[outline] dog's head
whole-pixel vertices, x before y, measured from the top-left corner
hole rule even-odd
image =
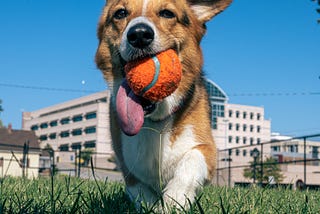
[[[181,82],[177,90],[172,95],[168,97],[156,108],[157,114],[153,114],[154,119],[160,119],[168,115],[184,98],[195,80],[199,79],[203,62],[199,44],[206,30],[205,23],[222,11],[233,1],[231,0],[126,0],[108,0],[101,16],[98,27],[99,46],[96,55],[96,64],[102,71],[111,89],[115,94],[124,77],[124,65],[129,61],[147,56],[154,55],[168,49],[174,49],[177,53],[180,59],[182,66],[182,77]]]

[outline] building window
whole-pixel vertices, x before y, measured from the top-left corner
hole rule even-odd
[[[240,150],[238,149],[236,149],[236,156],[239,156],[240,152]]]
[[[257,126],[257,133],[260,133],[261,129],[261,127],[259,126]]]
[[[50,139],[53,140],[51,139],[56,139],[56,133],[51,133],[49,136]]]
[[[253,132],[254,130],[254,126],[252,125],[250,125],[250,132]]]
[[[72,143],[71,147],[73,151],[74,150],[80,150],[81,148],[81,142],[75,142],[77,143]]]
[[[84,130],[86,134],[89,134],[96,133],[96,127],[94,126],[90,127],[85,128],[85,130]]]
[[[250,119],[253,120],[254,118],[254,113],[251,112],[250,115]]]
[[[245,158],[247,154],[247,150],[243,150],[243,155]]]
[[[69,145],[67,144],[63,144],[59,147],[60,151],[69,151]]]
[[[39,126],[37,125],[32,125],[31,128],[32,131],[35,131],[39,129]]]
[[[229,130],[232,130],[232,123],[229,123]]]
[[[236,143],[239,144],[240,139],[237,135],[236,139]]]
[[[231,143],[232,143],[232,136],[228,136],[228,142]]]
[[[96,112],[89,112],[91,113],[87,113],[85,116],[86,120],[88,120],[93,119],[97,117]]]
[[[73,137],[74,136],[77,136],[82,135],[82,130],[80,129],[74,129],[72,132]]]
[[[240,127],[240,125],[238,124],[236,124],[236,131],[239,131]]]
[[[243,126],[243,130],[245,133],[247,129],[247,125],[245,123]]]
[[[51,121],[50,124],[51,127],[54,127],[58,125],[58,121],[56,119],[55,121]]]
[[[253,145],[254,141],[254,138],[251,137],[250,140],[250,145]]]
[[[40,141],[46,141],[47,139],[47,135],[42,135],[39,137]]]
[[[259,138],[257,138],[257,144],[261,144],[261,139]]]
[[[239,118],[240,114],[240,112],[238,111],[236,111],[236,118]]]
[[[231,118],[233,114],[233,111],[231,110],[229,110],[228,114],[229,112],[229,118]]]
[[[87,148],[95,148],[96,146],[96,142],[94,141],[87,141],[84,143],[84,147]]]
[[[41,125],[40,123],[40,128],[43,129],[49,128],[48,127],[48,123],[42,123]]]
[[[70,119],[68,118],[65,118],[61,119],[60,123],[63,125],[68,124],[70,123]]]
[[[259,112],[257,115],[257,120],[260,120],[261,118],[261,114]]]
[[[243,119],[246,119],[247,115],[247,112],[243,112]]]
[[[82,115],[77,115],[73,117],[72,120],[74,122],[79,122],[83,120],[83,119]]]
[[[247,142],[247,138],[245,137],[243,137],[243,144],[246,144]]]
[[[271,149],[273,152],[280,152],[280,146],[272,146]]]
[[[60,137],[63,138],[69,137],[70,135],[69,131],[64,131],[60,133]]]

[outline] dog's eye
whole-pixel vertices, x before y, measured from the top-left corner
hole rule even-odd
[[[176,17],[174,13],[171,11],[167,9],[164,9],[159,12],[159,16],[165,18],[169,19],[174,18]]]
[[[115,19],[120,19],[118,20],[126,18],[128,15],[128,11],[125,9],[120,9],[116,11],[113,16]]]

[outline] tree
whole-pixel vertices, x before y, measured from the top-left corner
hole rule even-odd
[[[315,10],[320,14],[320,0],[312,0],[313,2],[317,2],[318,6],[319,7]],[[317,22],[320,23],[320,19],[318,19]]]
[[[0,116],[1,114],[4,110],[2,107],[2,101],[0,98]],[[4,126],[3,125],[1,118],[0,121],[0,128]]]
[[[87,166],[89,165],[90,160],[93,153],[93,150],[89,149],[85,149],[81,151],[81,158],[83,161],[82,165]]]
[[[244,177],[251,179],[254,179],[254,175],[256,178],[257,182],[261,182],[261,179],[263,183],[269,183],[269,180],[271,175],[276,183],[281,183],[279,182],[283,181],[284,177],[279,166],[277,163],[276,159],[272,158],[273,157],[268,157],[263,163],[263,178],[261,178],[261,162],[259,157],[258,160],[254,165],[254,161],[250,162],[250,168],[245,168],[243,173]]]

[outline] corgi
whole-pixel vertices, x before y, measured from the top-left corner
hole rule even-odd
[[[104,8],[98,24],[97,34],[99,42],[95,58],[96,65],[102,72],[111,92],[110,107],[110,123],[113,148],[125,181],[127,193],[132,201],[138,204],[142,202],[149,204],[155,203],[160,199],[170,206],[188,207],[190,201],[193,203],[199,189],[214,176],[216,165],[216,148],[211,131],[210,114],[211,110],[204,82],[202,67],[204,62],[200,46],[200,42],[206,31],[206,22],[229,6],[233,0],[108,0]],[[176,51],[182,65],[182,74],[181,81],[177,89],[169,96],[157,102],[152,102],[134,94],[126,83],[124,68],[127,62],[154,55],[169,49]],[[132,127],[124,127],[119,121],[119,111],[128,111],[122,120],[139,118],[143,120],[142,128],[137,128],[133,122]],[[127,99],[127,106],[116,106],[117,96],[126,96],[121,99]],[[120,89],[127,92],[120,95],[116,92]],[[137,105],[144,111],[136,111]],[[130,129],[130,134],[123,131]]]

